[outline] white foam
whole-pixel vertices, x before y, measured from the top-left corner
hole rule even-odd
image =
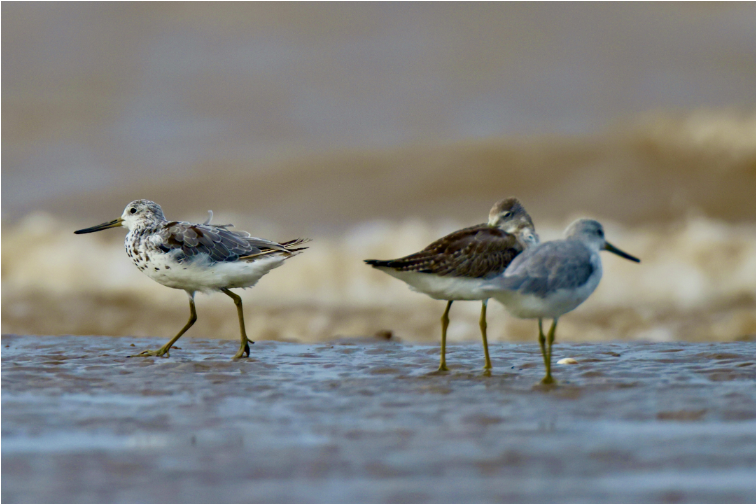
[[[731,339],[756,332],[756,224],[733,224],[695,216],[682,224],[627,228],[605,221],[608,241],[643,260],[639,265],[603,252],[604,277],[595,293],[582,305],[560,320],[559,339],[580,340],[639,338],[660,341],[675,339]],[[305,340],[323,340],[339,335],[370,334],[388,328],[405,339],[422,341],[437,340],[443,303],[411,291],[405,284],[362,263],[365,258],[392,259],[418,250],[463,223],[430,224],[414,220],[397,224],[374,222],[356,226],[340,236],[314,239],[309,249],[263,278],[255,288],[242,292],[251,338],[286,337]],[[3,232],[2,264],[3,332],[139,334],[172,334],[187,316],[186,296],[175,294],[141,274],[126,256],[119,233],[73,236],[74,224],[36,214]],[[198,299],[201,331],[222,337],[237,338],[235,314],[225,295]],[[535,332],[533,322],[514,320],[493,302],[489,304],[489,338],[533,340]],[[451,311],[450,340],[478,340],[479,302],[456,302]],[[539,223],[539,232],[544,239],[559,237],[566,222]]]

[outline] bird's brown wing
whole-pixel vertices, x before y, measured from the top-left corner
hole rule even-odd
[[[398,259],[382,261],[378,260],[365,260],[366,263],[375,267],[386,267],[401,271],[407,271],[457,277],[482,278],[494,276],[502,272],[523,249],[515,236],[499,229],[485,225],[479,225],[454,232],[432,243],[421,251]]]

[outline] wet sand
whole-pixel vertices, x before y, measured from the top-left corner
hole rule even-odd
[[[168,359],[128,359],[126,355],[165,343],[157,339],[96,337],[46,337],[6,335],[2,340],[2,498],[4,503],[298,502],[303,503],[422,502],[754,502],[756,496],[756,344],[752,342],[718,343],[646,343],[558,344],[554,360],[571,357],[579,364],[556,366],[557,388],[538,387],[543,368],[536,344],[493,344],[494,376],[483,377],[480,345],[452,345],[447,352],[451,373],[436,375],[438,347],[369,339],[306,344],[260,341],[252,347],[252,359],[233,363],[235,341],[183,339]]]

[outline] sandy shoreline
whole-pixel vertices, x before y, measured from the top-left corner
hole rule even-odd
[[[451,345],[448,355],[450,374],[434,375],[438,347],[369,339],[307,344],[258,341],[249,360],[230,362],[231,341],[186,339],[169,359],[126,359],[127,352],[161,344],[159,339],[91,337],[46,337],[6,335],[2,340],[2,442],[3,502],[89,502],[496,502],[748,502],[756,496],[756,387],[756,343],[645,343],[559,344],[554,351],[557,358],[572,357],[579,363],[555,369],[562,386],[547,390],[535,385],[543,371],[536,344],[492,344],[493,377],[481,376],[482,357],[479,345]]]
[[[559,340],[568,341],[650,340],[655,341],[731,341],[756,334],[756,225],[735,225],[699,218],[680,226],[628,228],[606,224],[613,243],[643,260],[639,265],[606,254],[603,260],[604,277],[595,293],[579,309],[560,319]],[[238,291],[243,299],[248,333],[253,339],[328,342],[335,336],[369,335],[385,330],[414,343],[438,343],[444,303],[412,291],[405,284],[364,264],[363,259],[399,257],[421,249],[438,237],[477,221],[436,224],[409,221],[402,223],[362,224],[332,239],[315,235],[310,249],[262,279],[254,288]],[[129,259],[123,248],[123,232],[101,233],[85,239],[72,233],[75,223],[39,215],[14,228],[3,229],[2,332],[21,334],[91,334],[172,337],[188,319],[188,305],[184,292],[168,289],[144,276]],[[226,295],[197,295],[198,322],[186,335],[203,338],[238,338],[236,310]],[[511,317],[498,302],[489,303],[489,336],[492,341],[534,341],[537,334],[536,323]],[[479,302],[455,303],[450,314],[449,339],[454,342],[479,342]],[[559,238],[566,221],[557,225],[537,224],[543,240]],[[260,235],[272,238],[292,238],[281,229]]]

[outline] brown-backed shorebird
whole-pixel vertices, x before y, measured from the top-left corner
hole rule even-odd
[[[486,312],[490,293],[480,289],[488,280],[501,274],[515,257],[528,247],[539,243],[531,217],[516,198],[507,198],[496,203],[490,211],[488,223],[475,226],[456,231],[432,243],[421,251],[398,259],[388,260],[365,260],[366,263],[408,284],[412,290],[423,293],[435,299],[448,301],[441,320],[441,346],[439,371],[448,371],[445,358],[447,329],[449,324],[449,313],[452,303],[457,300],[482,300],[482,307],[479,321],[485,357],[485,370],[489,371],[492,367],[487,344],[487,329]]]

